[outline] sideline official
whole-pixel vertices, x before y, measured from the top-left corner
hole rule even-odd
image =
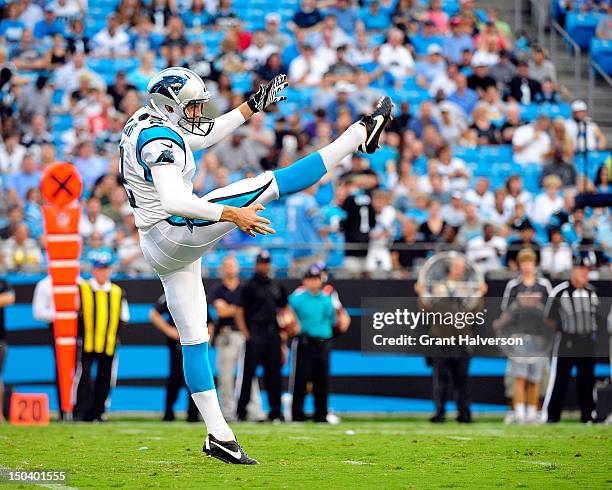
[[[600,311],[599,299],[594,287],[588,282],[589,268],[593,265],[587,256],[580,255],[575,258],[570,280],[561,283],[553,289],[546,305],[545,316],[558,331],[554,346],[548,387],[543,407],[543,418],[550,423],[556,423],[560,420],[567,388],[571,375],[572,368],[576,365],[576,375],[578,398],[583,423],[592,421],[595,407],[594,395],[595,375],[595,334],[597,330]]]
[[[305,421],[304,402],[308,382],[312,381],[315,409],[314,422],[327,422],[329,382],[329,363],[330,341],[336,321],[336,314],[332,296],[323,292],[323,283],[320,269],[316,266],[311,266],[306,273],[303,280],[303,288],[299,288],[290,295],[289,302],[295,313],[300,325],[300,334],[292,340],[292,355],[293,361],[290,385],[293,391],[292,416],[292,421]]]
[[[268,397],[270,409],[268,420],[281,420],[281,383],[282,349],[283,341],[277,318],[279,311],[288,305],[287,292],[282,284],[270,277],[271,269],[271,260],[270,253],[264,250],[256,257],[255,275],[243,286],[236,314],[236,324],[243,334],[246,341],[241,386],[237,409],[237,416],[239,420],[246,420],[247,408],[251,394],[251,385],[257,367],[261,364],[264,369],[264,381]]]
[[[80,283],[79,333],[78,345],[77,370],[75,381],[77,392],[74,416],[75,420],[92,421],[102,421],[106,403],[113,381],[113,367],[119,331],[129,320],[129,310],[124,289],[110,281],[111,270],[109,257],[101,255],[94,260],[92,266],[92,278]],[[97,364],[96,380],[92,380],[91,372],[94,360]]]

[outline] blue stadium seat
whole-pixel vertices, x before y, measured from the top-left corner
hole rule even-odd
[[[570,105],[566,103],[562,103],[554,104],[545,103],[545,104],[540,105],[539,113],[544,114],[550,118],[553,119],[557,117],[569,118],[571,115],[571,109]]]
[[[490,146],[484,146],[480,148],[480,157],[489,161],[498,162],[502,161],[507,162],[512,160],[512,149],[511,145],[492,145]]]
[[[592,60],[600,66],[608,75],[612,75],[612,40],[600,39],[593,38],[591,41],[590,52]]]
[[[584,49],[588,48],[591,40],[594,37],[597,25],[602,16],[601,14],[591,13],[568,13],[566,19],[566,29],[568,33],[579,46]]]
[[[474,162],[479,160],[479,152],[478,148],[471,148],[467,147],[455,146],[452,152],[455,157],[460,158],[468,162]]]
[[[531,104],[529,105],[521,105],[520,108],[521,115],[521,119],[525,121],[530,122],[536,119],[539,114],[539,109],[540,111],[539,105],[535,104]]]
[[[51,127],[53,132],[57,132],[59,133],[67,130],[72,127],[73,122],[71,114],[55,114],[51,116]]]
[[[252,85],[252,74],[249,72],[245,72],[243,73],[236,73],[230,74],[230,77],[232,88],[235,91],[242,94],[250,90]]]

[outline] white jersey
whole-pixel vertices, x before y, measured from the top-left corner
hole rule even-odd
[[[145,229],[163,220],[184,220],[184,218],[175,217],[164,211],[152,177],[151,168],[156,165],[176,165],[181,169],[183,182],[189,193],[193,192],[192,179],[196,170],[192,150],[178,127],[154,114],[145,108],[141,108],[127,122],[124,128],[120,144],[120,176],[135,216],[135,224],[140,229]]]

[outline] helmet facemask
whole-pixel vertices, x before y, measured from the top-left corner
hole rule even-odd
[[[182,108],[183,115],[179,120],[177,124],[184,130],[190,133],[200,136],[207,136],[210,132],[214,124],[214,119],[208,117],[203,115],[205,105],[211,97],[209,95],[207,98],[190,100]]]

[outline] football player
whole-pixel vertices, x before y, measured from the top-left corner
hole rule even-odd
[[[200,76],[185,68],[171,67],[154,75],[147,88],[148,104],[134,113],[125,126],[120,144],[120,174],[139,230],[141,247],[144,255],[161,279],[169,309],[179,331],[186,383],[207,427],[203,451],[210,456],[235,464],[258,464],[240,446],[221,413],[208,358],[207,305],[201,274],[201,257],[217,241],[236,227],[251,235],[274,233],[269,220],[257,214],[268,202],[310,187],[348,155],[357,150],[369,153],[376,151],[381,133],[390,119],[393,105],[389,97],[383,97],[374,112],[352,125],[331,144],[285,168],[266,172],[213,191],[201,198],[192,193],[192,179],[196,170],[192,151],[208,148],[236,129],[253,115],[286,98],[278,93],[287,86],[286,75],[280,75],[260,86],[259,90],[237,108],[215,119],[205,117],[204,106],[212,98]]]

